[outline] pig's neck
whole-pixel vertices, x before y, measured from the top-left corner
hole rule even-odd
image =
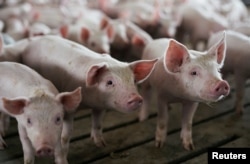
[[[155,89],[157,92],[158,96],[164,97],[168,103],[172,103],[189,100],[189,101],[193,101],[189,94],[183,86],[184,85],[180,82],[182,81],[180,78],[179,73],[173,73],[167,72],[164,68],[163,61],[162,61],[158,63],[155,69],[155,71],[150,79],[155,85]],[[159,78],[159,75],[162,75],[161,78]]]

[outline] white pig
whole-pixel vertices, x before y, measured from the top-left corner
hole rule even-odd
[[[225,55],[225,43],[224,38],[219,42],[206,52],[201,52],[187,49],[184,45],[172,39],[158,39],[151,42],[145,48],[142,59],[147,59],[160,58],[156,64],[155,68],[147,80],[142,83],[142,95],[144,99],[144,103],[139,114],[139,119],[143,120],[147,118],[151,92],[151,88],[155,90],[158,103],[158,117],[156,131],[156,147],[162,147],[166,140],[168,116],[168,105],[171,103],[181,103],[183,107],[181,138],[185,149],[189,150],[194,149],[192,138],[192,122],[193,116],[197,108],[199,102],[214,102],[219,100],[229,94],[229,86],[227,82],[222,79],[219,70],[222,67]]]
[[[76,43],[57,36],[44,36],[22,41],[10,46],[5,46],[1,56],[0,55],[1,60],[14,60],[15,57],[20,59],[25,64],[36,70],[46,78],[52,81],[60,91],[66,91],[76,87],[81,86],[84,93],[89,95],[82,100],[81,108],[92,108],[93,120],[91,136],[97,146],[104,146],[106,145],[102,135],[102,127],[101,122],[105,109],[114,109],[126,113],[134,111],[140,107],[143,101],[142,97],[138,93],[136,85],[146,79],[154,67],[154,65],[157,60],[141,60],[130,63],[121,62],[106,54],[98,54]]]
[[[0,110],[16,118],[18,125],[19,134],[23,149],[24,157],[24,163],[34,163],[34,155],[39,156],[52,156],[54,155],[56,163],[67,163],[67,157],[64,151],[68,145],[62,141],[64,137],[69,138],[72,129],[68,129],[71,125],[69,127],[67,120],[64,121],[64,117],[73,113],[81,101],[81,89],[79,88],[72,92],[59,93],[52,83],[44,78],[32,69],[24,65],[12,62],[0,62],[0,73],[1,77],[0,82],[1,85],[0,90]]]
[[[219,31],[227,29],[229,25],[227,21],[224,17],[208,8],[206,8],[203,6],[190,2],[182,5],[179,10],[182,16],[182,20],[179,27],[178,28],[176,35],[177,40],[182,43],[184,42],[183,39],[185,35],[188,35],[191,42],[192,48],[197,50],[198,49],[198,45],[200,42],[204,42],[206,46],[206,43],[209,37],[210,33]]]
[[[226,75],[232,73],[233,73],[235,78],[236,98],[235,107],[236,105],[236,111],[239,115],[243,113],[243,106],[244,88],[246,80],[250,77],[250,69],[249,65],[250,53],[249,45],[250,47],[250,38],[245,35],[238,32],[227,30],[226,33],[226,45],[227,43],[226,52],[226,56],[223,68],[222,69],[222,73]],[[210,38],[208,43],[208,47],[211,47],[214,43],[218,41],[222,34],[222,32],[220,32],[213,34]]]

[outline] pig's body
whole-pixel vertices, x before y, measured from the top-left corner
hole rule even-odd
[[[224,65],[222,69],[222,73],[225,74],[233,73],[235,78],[236,96],[236,112],[240,114],[241,113],[243,112],[243,106],[244,88],[246,80],[250,77],[250,69],[249,65],[250,55],[250,48],[249,50],[250,42],[250,38],[240,33],[228,30],[227,32],[226,30],[226,43],[227,45],[226,56]],[[219,32],[214,34],[210,37],[208,44],[208,48],[209,47],[214,43],[221,37],[222,33],[223,32]]]
[[[18,123],[18,129],[24,152],[24,163],[34,163],[34,155],[41,156],[48,156],[55,155],[55,163],[67,163],[67,152],[64,153],[64,145],[61,145],[61,137],[69,137],[71,129],[67,129],[67,123],[63,124],[64,112],[73,112],[81,100],[80,91],[78,89],[78,103],[74,104],[72,103],[65,105],[65,101],[69,100],[67,96],[68,93],[59,94],[57,90],[51,82],[45,79],[33,70],[26,66],[17,63],[7,62],[0,62],[0,73],[1,77],[0,82],[1,85],[0,90],[0,110],[16,118]],[[72,105],[69,109],[67,105]],[[67,135],[63,132],[68,131]]]
[[[142,104],[142,98],[138,93],[135,84],[145,79],[151,71],[156,61],[155,60],[149,61],[138,61],[131,63],[120,62],[114,59],[107,54],[103,55],[94,52],[80,45],[62,38],[54,36],[45,36],[42,37],[31,39],[31,41],[25,40],[21,43],[17,43],[16,46],[5,47],[5,52],[2,56],[5,60],[9,60],[8,57],[12,60],[19,57],[23,63],[33,68],[45,77],[53,82],[60,91],[67,91],[77,86],[82,86],[82,91],[88,95],[82,102],[81,107],[83,108],[87,107],[93,109],[93,125],[91,134],[97,146],[106,146],[102,135],[102,131],[100,122],[105,109],[115,109],[127,113],[135,110]],[[18,55],[8,55],[14,53]]]
[[[211,10],[212,9],[202,7],[201,5],[189,3],[187,3],[181,6],[180,8],[180,12],[182,16],[182,20],[180,25],[178,28],[176,36],[178,40],[178,41],[183,42],[184,35],[188,35],[191,42],[192,48],[193,49],[197,49],[198,43],[201,41],[206,43],[209,37],[210,33],[219,31],[224,30],[228,27],[228,23],[226,19],[222,16]]]
[[[139,116],[140,120],[144,120],[147,116],[148,107],[150,102],[151,88],[156,91],[158,103],[158,117],[156,135],[156,146],[161,147],[166,140],[168,113],[167,115],[168,105],[172,103],[180,102],[183,106],[182,125],[181,137],[185,148],[189,150],[194,148],[192,140],[192,119],[198,104],[198,102],[210,102],[216,101],[229,93],[229,87],[227,82],[223,81],[218,71],[219,67],[223,62],[223,53],[220,63],[216,64],[216,55],[212,56],[215,50],[210,50],[209,53],[189,50],[179,43],[171,39],[158,39],[149,43],[146,47],[143,54],[143,59],[160,58],[156,64],[155,68],[149,77],[142,85],[142,94],[144,98],[144,103]],[[224,50],[222,45],[220,53],[225,51]]]
[[[231,29],[234,31],[241,33],[245,35],[250,36],[250,21],[245,21],[247,22],[240,22],[236,23],[236,25]]]

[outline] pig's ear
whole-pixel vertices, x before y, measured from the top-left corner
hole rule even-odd
[[[188,60],[189,56],[188,51],[185,46],[181,44],[173,39],[170,39],[168,49],[167,47],[166,54],[164,56],[164,67],[166,71],[169,71],[173,73],[179,72],[181,67],[186,60]]]
[[[61,27],[60,26],[60,30],[59,28],[61,36],[64,38],[66,38],[68,34],[68,27],[69,26],[65,25]]]
[[[5,108],[7,112],[13,115],[18,115],[23,113],[24,111],[24,107],[27,106],[28,102],[29,104],[29,100],[26,98],[13,98],[15,99],[2,98],[4,108]]]
[[[226,33],[224,30],[222,37],[220,41],[213,46],[208,50],[208,55],[216,56],[215,57],[217,62],[220,66],[221,67],[223,66],[225,57],[226,55]]]
[[[89,87],[95,85],[98,81],[98,80],[101,75],[107,68],[107,64],[105,63],[101,63],[91,66],[87,73],[87,75],[86,86]]]
[[[106,29],[106,32],[108,37],[111,43],[114,39],[115,33],[114,29],[112,25],[108,25]]]
[[[90,31],[86,28],[85,27],[81,28],[81,37],[82,41],[86,41],[85,42],[89,39],[90,35]]]
[[[141,60],[133,62],[129,64],[134,74],[135,80],[135,82],[139,84],[140,83],[147,79],[153,70],[156,62],[159,60],[157,59],[153,59],[155,60]]]
[[[131,41],[133,45],[138,46],[145,46],[146,44],[144,39],[138,35],[135,34],[132,38]]]
[[[108,18],[104,17],[103,17],[100,23],[100,29],[102,30],[106,28],[109,24],[109,22]]]
[[[80,103],[82,99],[81,89],[83,88],[79,87],[78,88],[71,92],[65,92],[61,93],[56,96],[57,100],[63,104],[64,108],[65,109],[67,113],[72,113],[76,110]]]

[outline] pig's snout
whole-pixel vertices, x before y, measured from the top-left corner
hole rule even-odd
[[[54,155],[54,151],[53,148],[49,147],[51,146],[45,146],[45,145],[41,147],[36,151],[37,156],[41,157],[46,156],[53,156]]]
[[[216,96],[222,96],[220,95],[227,96],[229,93],[230,87],[228,83],[229,82],[223,81],[222,81],[218,82],[218,83],[214,89],[214,91],[213,91]]]
[[[127,107],[131,110],[134,110],[138,108],[142,105],[143,100],[142,97],[136,94],[132,94],[129,99],[127,103]]]

